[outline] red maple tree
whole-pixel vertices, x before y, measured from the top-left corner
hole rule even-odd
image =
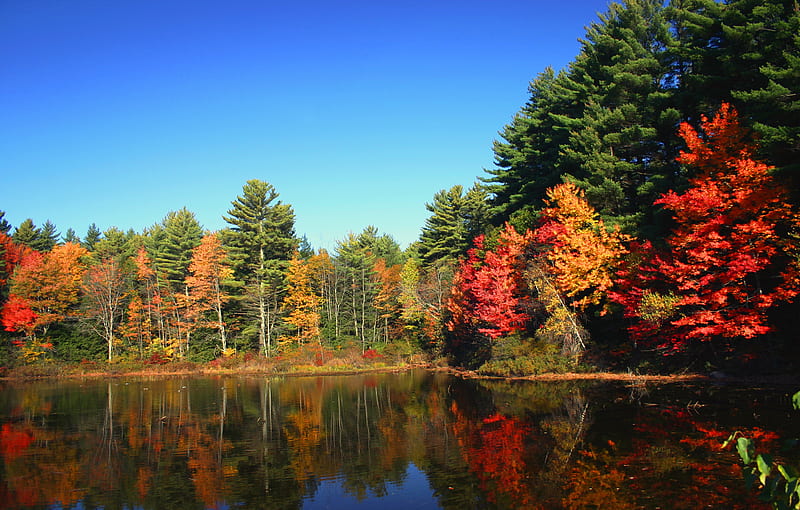
[[[478,236],[474,242],[474,247],[468,251],[468,258],[462,262],[454,279],[453,290],[448,305],[451,317],[447,324],[449,331],[461,331],[465,333],[474,328],[493,339],[524,329],[530,318],[527,312],[529,297],[522,278],[524,265],[523,254],[529,242],[530,232],[519,234],[509,223],[499,236],[498,245],[492,250],[484,250],[484,236]]]
[[[695,169],[697,173],[684,193],[669,191],[654,203],[674,213],[675,228],[666,241],[667,251],[658,251],[646,243],[639,250],[640,263],[620,273],[619,290],[612,296],[624,306],[626,316],[636,319],[630,331],[635,339],[653,338],[657,334],[666,346],[679,350],[692,340],[707,341],[716,338],[752,338],[770,331],[766,312],[778,302],[792,299],[798,292],[798,266],[788,254],[792,248],[787,232],[800,228],[797,215],[787,203],[787,192],[770,173],[771,167],[752,158],[756,148],[747,141],[747,132],[740,124],[735,109],[725,103],[712,119],[702,118],[700,133],[685,122],[679,130],[688,147],[677,160]]]

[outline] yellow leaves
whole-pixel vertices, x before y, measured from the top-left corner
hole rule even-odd
[[[592,206],[586,201],[583,190],[570,183],[566,183],[551,188],[547,193],[547,208],[542,211],[542,222],[535,235],[537,241],[550,246],[544,255],[551,266],[555,277],[555,284],[563,294],[571,299],[571,305],[582,310],[592,304],[598,304],[605,293],[613,284],[614,268],[617,262],[626,252],[623,244],[628,238],[616,230],[609,232]]]
[[[550,218],[574,229],[592,227],[597,227],[601,222],[595,210],[585,199],[585,192],[572,183],[565,183],[550,188],[546,191],[547,199],[544,203],[549,206],[542,211],[542,216]]]
[[[37,315],[35,329],[46,329],[53,322],[61,320],[70,314],[73,308],[78,302],[78,293],[85,269],[82,258],[88,254],[85,249],[73,243],[56,246],[48,253],[42,254],[34,253],[21,262],[11,279],[10,293],[23,298]]]
[[[671,293],[665,294],[660,294],[656,292],[645,291],[642,296],[638,312],[640,317],[644,320],[658,325],[675,314],[677,305],[681,300],[680,298]]]
[[[290,311],[285,321],[296,329],[297,337],[299,343],[317,338],[319,334],[320,315],[318,310],[321,305],[321,299],[314,291],[312,287],[311,268],[309,264],[297,257],[290,259],[287,275],[287,294],[283,302],[283,308]]]

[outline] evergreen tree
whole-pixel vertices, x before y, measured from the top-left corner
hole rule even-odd
[[[86,235],[83,240],[81,244],[87,251],[92,252],[96,243],[102,238],[102,234],[98,227],[93,223],[88,227]]]
[[[667,86],[669,73],[665,50],[670,42],[669,28],[660,0],[627,0],[624,5],[612,4],[607,13],[589,27],[579,55],[569,69],[569,76],[586,106],[578,121],[581,128],[572,130],[567,145],[561,148],[562,167],[568,171],[563,177],[584,189],[588,200],[609,223],[618,225],[631,232],[638,232],[644,224],[653,223],[646,215],[654,198],[674,184],[673,179],[678,173],[674,159],[677,154],[678,139],[675,134],[680,117],[679,110],[670,107],[671,91]]]
[[[16,229],[12,237],[15,243],[24,245],[34,249],[38,246],[41,235],[41,231],[30,218],[26,218]]]
[[[191,262],[193,250],[198,246],[203,235],[203,229],[196,219],[194,214],[184,207],[178,211],[172,211],[168,213],[162,222],[163,232],[163,237],[157,248],[157,253],[152,254],[155,266],[169,284],[173,291],[179,291],[184,289],[184,281],[189,272],[189,266]],[[124,234],[118,231],[114,233],[115,237],[119,237],[117,249],[123,250]]]
[[[259,343],[265,355],[271,355],[273,330],[283,288],[283,278],[290,259],[298,245],[294,229],[295,216],[292,207],[277,200],[279,195],[271,184],[258,180],[249,180],[243,187],[243,193],[232,202],[232,207],[223,218],[232,227],[220,233],[233,265],[234,277],[245,284],[244,290],[252,305],[246,314],[257,326]]]
[[[377,238],[375,227],[367,227],[361,234],[357,235],[350,233],[347,238],[338,242],[336,252],[336,263],[339,268],[344,282],[342,316],[340,320],[342,331],[355,337],[360,343],[364,352],[377,337],[378,313],[374,305],[377,292],[377,276],[374,270],[375,262],[377,258],[373,250],[374,242]]]
[[[114,259],[121,264],[128,259],[134,256],[138,247],[137,238],[137,234],[131,230],[124,232],[116,227],[109,227],[103,234],[101,239],[93,243],[93,249],[92,253],[95,260],[100,261],[108,259]]]
[[[403,262],[403,253],[396,241],[390,235],[386,234],[381,235],[375,226],[369,225],[359,234],[355,238],[355,245],[360,249],[364,250],[373,260],[380,258],[384,259],[388,265],[395,265]]]
[[[53,223],[49,220],[47,220],[41,229],[39,238],[36,243],[35,249],[44,252],[50,251],[57,244],[60,234]]]
[[[314,256],[315,252],[313,247],[310,243],[304,234],[299,240],[298,253],[302,259],[307,260],[313,256]]]
[[[559,148],[567,143],[570,130],[570,123],[580,110],[580,104],[574,100],[565,72],[556,73],[549,67],[532,81],[529,86],[530,98],[513,119],[500,133],[503,141],[494,141],[495,168],[486,170],[489,176],[482,179],[491,198],[490,216],[493,224],[498,226],[511,219],[515,215],[527,215],[533,209],[540,207],[545,194],[545,190],[561,181],[561,169],[559,163]]]
[[[716,2],[712,0],[673,0],[667,10],[676,36],[670,48],[671,60],[679,85],[676,91],[677,103],[684,120],[697,124],[700,115],[714,112],[723,102],[735,104],[762,139],[760,157],[792,176],[796,176],[799,166],[797,153],[800,149],[800,119],[797,114],[800,104],[797,92],[800,82],[800,9],[796,0],[732,0],[728,2]]]
[[[426,204],[426,208],[432,214],[425,222],[417,249],[421,259],[427,266],[439,261],[454,263],[465,254],[474,238],[482,233],[488,223],[488,207],[486,191],[479,185],[475,185],[465,193],[459,184],[447,190],[442,190],[436,193],[431,204]]]
[[[66,232],[62,237],[64,243],[82,244],[81,240],[77,235],[74,229],[68,228]]]
[[[12,227],[10,223],[4,218],[5,214],[5,212],[1,210],[0,211],[0,233],[4,234],[8,234],[11,230]]]
[[[736,75],[731,94],[741,110],[753,121],[753,129],[759,134],[760,156],[779,168],[788,177],[800,183],[800,160],[797,155],[800,151],[800,81],[800,4],[795,0],[734,0],[725,6],[723,23],[729,46],[738,46],[736,53],[728,51],[722,57],[733,60],[727,65]],[[743,68],[747,70],[748,80],[738,79]]]

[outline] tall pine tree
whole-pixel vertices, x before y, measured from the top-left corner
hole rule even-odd
[[[231,203],[232,207],[223,218],[231,227],[220,233],[233,265],[234,277],[242,283],[248,311],[246,315],[256,329],[260,348],[265,355],[270,355],[273,347],[272,343],[279,305],[284,285],[284,276],[290,259],[298,244],[294,228],[295,217],[292,207],[277,200],[279,195],[270,183],[253,179],[244,184],[242,194]]]

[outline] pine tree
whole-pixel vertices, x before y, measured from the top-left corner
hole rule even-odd
[[[0,233],[4,234],[8,234],[11,230],[12,226],[11,225],[5,218],[5,212],[1,210],[0,211]]]
[[[486,186],[486,191],[492,196],[490,214],[493,224],[500,225],[517,215],[528,216],[531,210],[540,206],[546,189],[560,182],[562,170],[559,164],[559,149],[568,142],[572,121],[581,111],[581,103],[576,101],[565,72],[555,73],[550,67],[534,79],[529,86],[530,98],[501,133],[502,141],[494,141],[495,168],[486,170],[489,176],[482,179]]]
[[[103,232],[102,238],[93,243],[92,255],[96,260],[100,261],[113,258],[122,263],[126,260],[134,256],[137,248],[137,234],[132,231],[124,232],[116,227],[111,227]]]
[[[41,231],[30,218],[26,218],[16,229],[12,237],[15,243],[24,245],[36,250],[36,246],[37,246],[41,237]]]
[[[47,220],[40,230],[39,238],[36,242],[36,246],[33,248],[43,252],[50,251],[57,243],[60,236],[55,225],[49,220]]]
[[[427,266],[439,262],[454,263],[465,255],[473,239],[488,226],[488,210],[487,195],[483,187],[477,184],[465,193],[459,184],[447,190],[441,190],[434,195],[432,203],[424,205],[431,215],[426,221],[421,233],[418,249],[420,258]]]
[[[66,232],[62,237],[62,238],[65,243],[82,244],[80,239],[77,235],[74,229],[68,228]]]
[[[336,263],[340,269],[344,287],[342,330],[347,333],[351,334],[362,344],[362,352],[366,350],[369,344],[377,338],[378,313],[374,305],[377,292],[377,276],[374,271],[374,263],[377,258],[374,252],[374,243],[377,238],[377,231],[372,227],[367,227],[361,234],[357,235],[351,233],[343,240],[337,241],[336,256]]]
[[[586,198],[610,224],[618,225],[630,232],[636,232],[653,221],[646,216],[652,202],[659,194],[674,185],[672,178],[678,174],[674,158],[677,153],[678,140],[674,133],[681,114],[671,104],[671,93],[667,79],[669,71],[665,51],[670,42],[669,29],[660,0],[627,0],[624,5],[612,4],[607,13],[589,27],[581,52],[570,68],[569,75],[585,94],[584,100],[586,107],[580,119],[580,128],[572,130],[569,141],[562,149],[562,167],[568,171],[563,178],[586,190]]]
[[[220,233],[233,265],[234,277],[245,285],[244,290],[252,305],[247,314],[256,324],[259,344],[263,353],[268,356],[272,351],[273,330],[283,288],[283,279],[290,259],[298,244],[294,229],[295,216],[292,207],[277,200],[279,195],[271,184],[258,180],[249,180],[243,187],[243,193],[231,203],[232,207],[223,218],[232,227]]]
[[[728,40],[736,44],[739,57],[731,60],[728,67],[736,72],[731,94],[739,110],[753,121],[752,127],[759,136],[760,150],[758,156],[776,167],[797,185],[800,181],[800,161],[797,156],[800,151],[800,57],[800,4],[795,0],[735,0],[727,4],[724,13],[725,34]],[[743,67],[752,78],[741,80]],[[723,57],[731,59],[733,53],[729,51]]]
[[[194,214],[184,207],[178,211],[169,212],[162,222],[164,236],[157,248],[157,252],[153,254],[154,263],[158,271],[163,274],[166,280],[174,292],[183,291],[185,279],[188,274],[193,251],[200,243],[203,233],[202,227],[196,219]]]
[[[88,228],[84,239],[81,244],[86,249],[90,252],[94,251],[94,246],[102,237],[102,233],[94,222]]]

